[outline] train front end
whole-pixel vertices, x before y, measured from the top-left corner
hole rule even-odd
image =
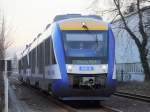
[[[53,39],[53,45],[56,61],[59,67],[61,78],[60,80],[55,81],[52,86],[52,90],[54,94],[63,100],[104,100],[106,99],[114,92],[115,88],[115,81],[116,77],[115,70],[115,43],[113,33],[111,29],[110,25],[103,22],[95,19],[77,18],[75,19],[70,19],[57,22],[54,26]]]

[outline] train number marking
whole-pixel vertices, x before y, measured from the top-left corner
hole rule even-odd
[[[94,67],[92,66],[80,66],[79,69],[81,71],[93,71],[94,69]]]

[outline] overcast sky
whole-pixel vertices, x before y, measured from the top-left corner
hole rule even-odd
[[[7,28],[10,29],[9,36],[9,40],[13,43],[11,47],[8,50],[9,54],[13,54],[16,50],[18,55],[22,49],[25,48],[25,45],[32,41],[34,37],[36,37],[38,33],[43,32],[43,29],[44,31],[46,25],[51,22],[54,17],[55,16],[59,14],[74,13],[78,13],[87,14],[89,13],[86,9],[90,4],[93,0],[2,0],[4,1],[1,0],[5,13],[7,24]],[[107,2],[105,2],[109,0],[101,0],[103,1],[99,4],[102,6],[107,6],[101,3],[103,3],[107,4]]]

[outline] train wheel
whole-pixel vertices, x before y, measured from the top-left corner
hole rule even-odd
[[[36,81],[35,84],[35,88],[39,89],[39,81]]]
[[[96,100],[92,101],[90,103],[96,106],[99,106],[100,105],[100,101]]]
[[[26,81],[27,86],[28,85],[30,85],[30,80],[28,78]]]
[[[48,90],[47,90],[49,94],[51,94],[52,96],[51,84],[48,84]]]
[[[18,80],[21,82],[23,82],[23,78],[22,77],[18,77]]]

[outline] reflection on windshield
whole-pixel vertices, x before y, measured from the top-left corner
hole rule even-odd
[[[64,37],[63,41],[64,39],[64,45],[65,51],[67,56],[78,57],[78,56],[83,57],[88,56],[89,58],[89,56],[93,57],[102,56],[106,56],[107,54],[107,33],[105,32],[95,32],[97,33],[93,32],[91,33],[85,32],[78,32],[80,33],[74,32],[76,33],[72,32],[67,32],[69,33],[65,33]]]

